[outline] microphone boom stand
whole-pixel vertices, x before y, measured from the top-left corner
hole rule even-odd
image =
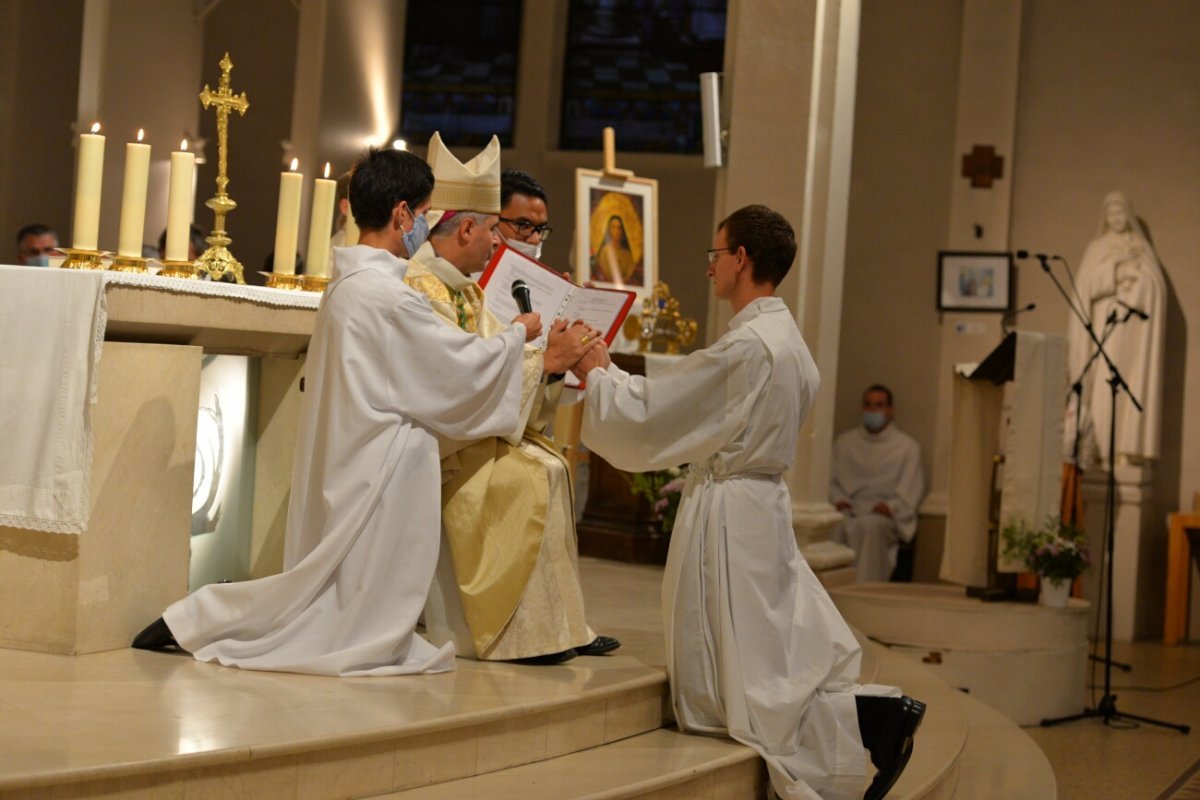
[[[1063,723],[1096,717],[1101,718],[1106,726],[1116,720],[1123,719],[1174,729],[1184,734],[1190,733],[1190,726],[1172,723],[1122,712],[1117,709],[1116,696],[1112,694],[1113,584],[1115,543],[1116,486],[1115,473],[1117,408],[1116,403],[1119,392],[1122,388],[1136,409],[1141,412],[1142,408],[1104,348],[1088,318],[1070,299],[1062,285],[1050,268],[1046,257],[1038,256],[1042,267],[1084,327],[1108,367],[1111,404],[1111,416],[1109,424],[1109,440],[1105,532],[1105,631],[1104,686],[1102,699],[1095,708],[1086,708],[1079,714],[1041,720],[1041,726],[1048,727]]]

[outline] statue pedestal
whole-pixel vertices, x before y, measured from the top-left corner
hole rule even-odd
[[[1113,637],[1117,642],[1161,636],[1163,605],[1161,588],[1165,582],[1166,526],[1156,511],[1152,469],[1148,467],[1118,466],[1116,470],[1115,539],[1113,571]],[[1092,605],[1092,624],[1097,613],[1103,613],[1102,589],[1107,476],[1106,472],[1094,471],[1086,474],[1082,484],[1085,530],[1094,565],[1083,577],[1083,595]]]

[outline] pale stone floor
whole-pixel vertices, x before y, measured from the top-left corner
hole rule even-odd
[[[1193,732],[1187,735],[1150,725],[1133,726],[1119,719],[1109,727],[1094,718],[1050,728],[1024,729],[1043,751],[1054,768],[1060,800],[1155,800],[1200,758],[1200,644],[1169,647],[1154,642],[1114,643],[1114,659],[1132,664],[1133,673],[1112,671],[1118,711],[1192,726]],[[649,666],[664,664],[659,603],[661,568],[622,564],[594,559],[581,559],[589,615],[600,633],[619,637],[625,646],[621,651],[636,656]],[[1097,664],[1094,684],[1103,684],[1103,668]],[[1142,690],[1176,686],[1191,680],[1190,684],[1168,691]],[[956,796],[971,797],[961,784]]]

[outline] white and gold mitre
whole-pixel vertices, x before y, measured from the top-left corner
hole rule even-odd
[[[459,161],[444,144],[439,133],[435,132],[429,142],[427,160],[433,172],[435,183],[431,199],[431,209],[441,211],[467,211],[488,214],[500,214],[500,142],[494,135],[486,148],[465,164]]]

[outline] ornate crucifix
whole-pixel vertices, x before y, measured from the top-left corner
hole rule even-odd
[[[228,250],[231,240],[225,230],[225,216],[238,205],[227,194],[228,119],[231,111],[244,115],[249,105],[245,92],[235,96],[232,91],[230,73],[234,66],[227,52],[219,63],[222,72],[217,91],[213,92],[206,83],[199,97],[204,108],[215,107],[218,137],[218,175],[216,179],[217,194],[205,203],[215,214],[214,231],[205,239],[210,246],[198,260],[198,271],[208,274],[211,280],[220,280],[229,275],[239,284],[244,283],[243,267]]]

